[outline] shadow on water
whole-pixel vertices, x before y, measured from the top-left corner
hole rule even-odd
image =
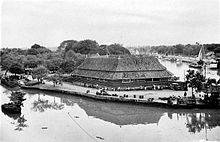
[[[99,101],[87,98],[84,98],[62,94],[59,94],[47,92],[41,92],[46,96],[54,97],[54,103],[48,103],[48,100],[42,100],[38,95],[38,100],[34,101],[33,105],[33,109],[40,110],[38,111],[43,112],[42,108],[45,109],[49,108],[56,109],[64,109],[65,106],[73,106],[76,104],[85,111],[88,116],[92,116],[96,118],[122,126],[123,125],[149,124],[154,123],[159,123],[161,117],[167,114],[168,118],[172,120],[175,119],[179,120],[180,119],[184,119],[185,123],[185,126],[188,130],[188,132],[193,133],[199,132],[204,129],[212,129],[220,125],[220,115],[219,110],[213,109],[190,109],[192,110],[184,109],[167,109],[163,108],[149,107],[141,105],[136,105],[120,103],[109,102]],[[27,93],[32,94],[37,94],[33,91],[27,90]],[[61,102],[55,102],[55,98],[59,98]]]

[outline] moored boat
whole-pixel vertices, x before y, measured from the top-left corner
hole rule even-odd
[[[205,53],[204,46],[201,46],[201,48],[199,52],[197,59],[196,57],[197,62],[195,63],[191,63],[189,66],[189,67],[194,68],[202,68],[204,64],[204,60],[203,62],[205,55]]]

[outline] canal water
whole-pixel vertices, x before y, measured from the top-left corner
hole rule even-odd
[[[97,101],[90,99],[67,95],[29,90],[23,90],[27,93],[25,96],[24,106],[20,115],[8,115],[0,112],[1,122],[0,121],[1,129],[0,141],[9,142],[40,142],[61,142],[77,141],[81,142],[96,141],[105,141],[109,142],[118,141],[123,142],[144,141],[165,142],[163,141],[172,142],[211,141],[220,141],[220,110],[180,110],[159,108],[125,104]],[[1,86],[1,104],[5,103],[9,101],[10,91]]]
[[[26,92],[24,104],[21,115],[10,115],[0,112],[0,141],[7,142],[61,142],[59,141],[66,142],[72,141],[81,142],[99,141],[97,142],[140,142],[145,141],[152,142],[185,142],[220,141],[220,110],[207,110],[195,109],[191,110],[177,109],[179,110],[143,106],[139,105],[122,104],[118,103],[97,101],[91,99],[62,94],[29,90],[22,90]],[[183,71],[188,69],[187,64],[177,65],[168,61],[161,61],[167,68],[177,76],[179,76],[183,79],[184,72]],[[9,102],[10,91],[1,86],[0,85],[1,99],[1,104]],[[218,77],[216,71],[210,71],[209,75]]]
[[[201,69],[189,68],[189,63],[184,63],[178,64],[178,63],[165,60],[161,60],[160,58],[160,63],[166,67],[168,71],[172,72],[175,76],[180,77],[180,80],[183,81],[185,77],[183,77],[187,74],[187,70],[193,70],[197,71],[201,73],[205,76],[207,77],[205,78],[211,78],[220,79],[220,72],[219,72],[216,70],[212,70],[207,67],[203,69]]]

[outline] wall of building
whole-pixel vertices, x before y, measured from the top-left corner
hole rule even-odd
[[[168,86],[169,84],[168,78],[156,79],[149,79],[131,80],[112,80],[100,79],[85,77],[72,76],[72,82],[80,82],[88,85],[92,85],[96,86],[97,85],[102,87],[119,88],[117,87],[123,88],[127,88],[138,87],[143,86],[143,87],[147,86],[160,85],[164,86]]]

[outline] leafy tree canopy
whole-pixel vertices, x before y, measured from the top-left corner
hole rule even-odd
[[[201,90],[202,88],[202,82],[205,82],[205,77],[198,72],[194,73],[196,72],[193,70],[188,70],[187,72],[189,73],[186,74],[186,78],[188,85],[189,83],[189,87],[196,88],[194,89]]]
[[[15,63],[11,65],[9,69],[10,72],[16,74],[20,74],[24,73],[24,69],[22,65],[18,63]]]
[[[37,44],[33,44],[35,45],[32,45],[30,49],[27,50],[27,55],[36,55],[46,53],[48,53],[53,52],[51,50],[45,47],[41,46]]]
[[[76,53],[85,54],[83,55],[90,54],[94,54],[105,55],[109,54],[116,55],[126,54],[130,54],[129,50],[125,48],[121,45],[120,44],[102,45],[98,46],[100,45],[94,40],[87,39],[87,40],[78,41],[74,40],[69,40],[62,42],[58,48],[58,51],[65,50],[65,53],[69,53],[67,52],[71,50],[74,51]]]
[[[76,67],[76,62],[71,60],[67,60],[65,61],[61,64],[60,69],[61,69],[60,72],[69,73],[71,73]]]
[[[42,66],[38,66],[38,67],[33,69],[33,73],[32,74],[33,78],[37,78],[39,82],[40,79],[42,79],[47,76],[48,72],[48,69],[46,67]]]
[[[60,51],[65,50],[66,52],[70,50],[74,45],[75,44],[79,41],[73,40],[65,40],[67,41],[63,41],[58,48],[57,51]]]
[[[49,71],[55,72],[59,70],[61,65],[63,61],[63,59],[61,58],[54,58],[46,61],[46,65]]]
[[[108,54],[113,55],[126,55],[126,54],[130,55],[130,51],[124,47],[120,44],[115,44],[117,43],[113,44],[112,44],[104,48]]]
[[[56,74],[51,75],[45,78],[49,81],[52,81],[54,86],[54,88],[57,83],[61,84],[62,80],[62,79],[59,73],[54,73]]]
[[[42,64],[42,60],[35,55],[28,55],[24,58],[23,63],[25,68],[34,68],[41,64]]]

